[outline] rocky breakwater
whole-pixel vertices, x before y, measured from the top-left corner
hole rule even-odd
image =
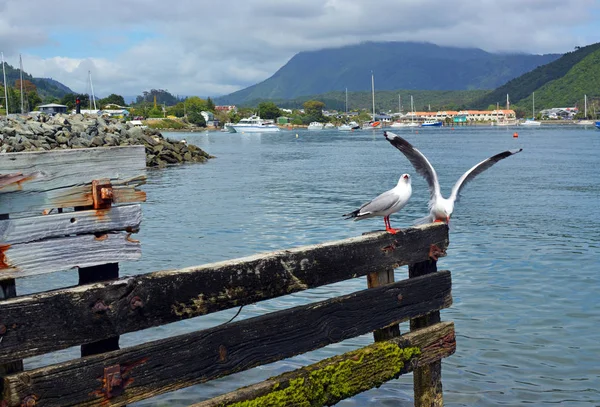
[[[203,162],[213,157],[198,147],[182,141],[172,140],[164,137],[158,130],[136,126],[121,120],[99,117],[95,115],[59,115],[51,117],[41,115],[37,117],[20,116],[0,117],[0,153],[30,151],[41,151],[57,149],[68,149],[113,146],[144,145],[146,150],[146,162],[149,167],[163,167],[170,164],[177,164],[187,162]]]

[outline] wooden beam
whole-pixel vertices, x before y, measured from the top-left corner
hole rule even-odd
[[[368,288],[373,288],[392,283],[394,282],[394,268],[389,268],[384,270],[376,272],[370,273],[367,276],[367,280]],[[394,324],[394,325],[377,330],[373,334],[376,342],[390,339],[394,337],[400,336],[400,330],[398,324]],[[373,311],[374,313],[379,312],[375,308]]]
[[[60,213],[41,216],[0,220],[0,245],[24,243],[71,235],[100,233],[111,231],[139,230],[142,217],[141,205],[129,205],[105,209]]]
[[[312,365],[304,367],[218,397],[195,404],[189,407],[224,407],[236,405],[275,406],[305,405],[313,407],[334,405],[340,401],[375,387],[412,371],[416,367],[434,362],[454,354],[456,347],[454,327],[453,322],[445,322],[405,334],[399,337],[326,359]]]
[[[122,350],[80,359],[4,377],[4,399],[9,407],[19,406],[26,397],[34,397],[40,405],[49,406],[69,405],[104,406],[120,406],[159,394],[210,380],[303,353],[370,332],[381,327],[422,315],[433,310],[451,306],[451,272],[445,271],[422,277],[403,281],[307,305],[284,310],[192,333],[147,343]],[[376,315],[371,312],[371,308],[380,310]],[[139,308],[127,312],[142,312]]]
[[[16,278],[78,267],[86,267],[113,262],[136,260],[141,256],[141,246],[139,241],[132,239],[129,233],[110,233],[99,236],[91,235],[80,235],[12,245],[7,245],[0,247],[0,278]]]
[[[361,276],[383,269],[425,260],[429,255],[429,247],[433,242],[443,249],[447,246],[448,230],[446,225],[439,224],[405,230],[397,235],[382,232],[344,240],[257,255],[239,259],[177,270],[156,272],[110,282],[59,290],[31,295],[0,303],[0,323],[16,324],[15,331],[5,337],[0,350],[0,361],[10,358],[24,358],[93,341],[264,300]],[[97,313],[91,312],[96,304],[105,311]],[[130,308],[132,303],[137,303],[139,309],[134,312]]]
[[[40,152],[7,153],[0,155],[0,175],[20,173],[30,175],[17,181],[0,186],[0,212],[13,214],[27,212],[41,213],[56,208],[66,208],[78,206],[86,206],[92,204],[91,184],[92,180],[109,179],[114,188],[114,203],[140,202],[145,200],[145,194],[135,188],[145,182],[145,150],[143,146],[128,146],[126,147],[108,147],[85,149],[59,150]]]
[[[423,365],[415,369],[413,385],[414,391],[415,407],[443,407],[443,396],[441,376],[441,359],[428,364]],[[437,274],[437,261],[433,259],[409,265],[409,278],[421,278],[425,276]],[[418,318],[411,319],[410,324],[411,331],[427,327],[440,322],[440,311],[434,311]]]

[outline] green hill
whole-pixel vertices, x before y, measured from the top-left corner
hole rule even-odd
[[[475,107],[486,108],[499,102],[503,104],[508,93],[512,104],[531,109],[531,94],[536,91],[536,111],[539,102],[539,108],[560,106],[564,106],[563,101],[572,101],[568,105],[572,105],[578,100],[583,100],[583,92],[587,92],[588,96],[593,89],[592,85],[586,85],[582,82],[592,80],[580,78],[582,88],[588,88],[587,90],[579,89],[579,95],[575,96],[576,91],[568,88],[554,88],[553,92],[555,100],[550,99],[548,95],[542,96],[537,90],[564,77],[579,63],[592,54],[596,54],[600,48],[600,43],[596,43],[565,54],[558,59],[545,65],[538,67],[527,73],[510,81],[494,90],[477,101]],[[594,69],[587,67],[590,71]],[[574,75],[579,71],[575,70]],[[562,92],[564,96],[558,94]]]
[[[402,42],[370,42],[345,47],[298,53],[271,77],[264,81],[226,96],[215,98],[217,104],[242,104],[257,100],[282,100],[337,91],[369,91],[371,87],[371,71],[374,72],[376,90],[459,90],[492,89],[539,66],[555,60],[561,55],[494,54],[474,48],[443,47],[428,43]]]
[[[27,80],[31,82],[36,86],[38,94],[42,100],[46,101],[55,99],[60,99],[65,95],[69,93],[74,93],[71,89],[61,83],[50,78],[35,78],[23,70],[23,80]],[[6,76],[9,87],[14,87],[16,81],[20,79],[20,70],[8,64],[5,64]],[[3,79],[0,71],[0,83]]]
[[[389,90],[385,91],[375,90],[375,108],[377,112],[398,112],[400,102],[402,106],[404,112],[410,111],[410,96],[413,96],[416,111],[426,111],[430,109],[436,111],[441,109],[448,110],[459,110],[468,108],[478,99],[489,91],[481,90],[439,91],[421,90]],[[335,110],[343,112],[346,108],[346,95],[344,90],[343,92],[330,92],[322,94],[303,96],[292,99],[280,99],[270,100],[280,108],[299,109],[303,107],[303,103],[309,100],[317,100],[323,102],[326,110]],[[354,92],[348,91],[348,111],[372,110],[372,91]],[[265,99],[257,99],[240,104],[241,107],[255,107]]]
[[[588,107],[590,107],[593,101],[597,102],[600,98],[600,46],[597,50],[588,55],[579,62],[574,65],[563,77],[549,82],[535,90],[535,101],[536,111],[547,108],[558,107],[565,107],[578,106],[582,111],[584,104],[584,95],[588,96]],[[527,96],[529,97],[520,100],[518,106],[525,110],[531,109],[532,105],[532,95]]]

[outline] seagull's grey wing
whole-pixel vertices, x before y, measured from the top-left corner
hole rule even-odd
[[[383,193],[375,198],[371,201],[363,205],[359,210],[358,216],[369,214],[377,214],[385,211],[389,209],[398,202],[399,196],[390,190]]]
[[[406,156],[406,157],[411,163],[417,172],[424,177],[429,186],[430,194],[430,200],[433,200],[436,196],[440,196],[440,188],[437,175],[435,170],[425,156],[417,149],[412,146],[408,141],[393,133],[384,131],[384,135],[389,142]]]
[[[517,150],[508,150],[501,153],[495,155],[479,163],[474,166],[461,176],[452,189],[451,195],[449,199],[455,201],[458,197],[462,189],[469,181],[473,180],[476,176],[489,168],[501,160],[511,156],[518,153],[522,151],[522,148]]]

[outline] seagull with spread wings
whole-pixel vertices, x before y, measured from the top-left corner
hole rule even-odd
[[[441,194],[440,187],[436,171],[424,155],[407,141],[394,133],[384,131],[385,138],[395,147],[402,152],[411,163],[417,172],[424,177],[428,184],[430,193],[429,208],[430,214],[426,217],[416,222],[419,223],[442,222],[449,222],[451,216],[453,212],[455,203],[465,185],[475,177],[501,160],[520,152],[522,149],[505,151],[484,160],[474,166],[462,175],[453,187],[449,198],[444,198]]]

